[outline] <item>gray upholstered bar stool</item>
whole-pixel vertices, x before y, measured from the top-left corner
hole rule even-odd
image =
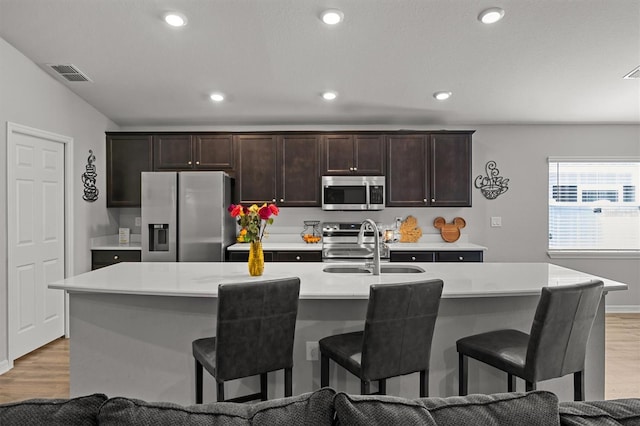
[[[257,399],[267,400],[267,372],[284,369],[285,385],[285,396],[292,396],[292,384],[293,348],[300,283],[299,278],[289,278],[261,282],[254,282],[234,284],[223,284],[218,287],[218,307],[216,336],[194,340],[192,344],[193,355],[195,359],[196,387],[196,403],[202,403],[203,383],[203,366],[217,381],[217,401],[245,402]],[[259,375],[261,392],[230,399],[224,399],[224,381]]]
[[[370,394],[370,382],[379,381],[378,394],[386,394],[386,379],[420,371],[420,397],[428,397],[429,370],[431,345],[443,287],[443,281],[438,279],[412,283],[371,285],[365,325],[363,331],[334,335],[320,339],[319,344],[321,359],[321,386],[329,386],[329,358],[359,378],[361,382],[361,394]]]
[[[584,373],[587,342],[603,292],[603,281],[594,281],[575,285],[555,287],[544,287],[535,314],[530,334],[515,330],[498,330],[466,337],[458,340],[456,345],[459,356],[459,395],[466,395],[468,391],[468,356],[508,373],[508,392],[515,391],[515,376],[526,380],[526,391],[535,390],[537,382],[574,373],[574,400],[579,401],[584,400]]]

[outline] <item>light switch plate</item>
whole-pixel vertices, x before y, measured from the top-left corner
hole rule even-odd
[[[491,227],[500,227],[502,226],[501,217],[491,217]]]

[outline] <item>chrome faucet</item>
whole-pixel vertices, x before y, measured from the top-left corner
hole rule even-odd
[[[365,219],[362,223],[358,235],[358,244],[363,244],[365,229],[368,223],[374,232],[374,254],[372,271],[373,275],[380,275],[380,239],[379,230],[375,222],[371,219]],[[366,263],[365,266],[369,266]]]

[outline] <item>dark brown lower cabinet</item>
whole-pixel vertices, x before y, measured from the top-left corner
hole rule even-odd
[[[264,251],[264,256],[265,262],[322,262],[322,256],[321,251]],[[248,262],[249,250],[245,251],[227,251],[227,261],[232,262]]]
[[[390,261],[393,262],[483,262],[483,251],[469,250],[471,251],[391,251],[390,256]]]
[[[93,270],[118,263],[123,262],[141,262],[141,250],[91,250],[92,260],[91,269]]]

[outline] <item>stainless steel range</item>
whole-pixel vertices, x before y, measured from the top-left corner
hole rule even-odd
[[[345,261],[357,261],[372,260],[374,256],[374,250],[375,246],[374,237],[374,232],[370,225],[366,225],[362,244],[358,244],[358,236],[361,225],[360,221],[356,223],[350,222],[328,222],[323,224],[322,229],[323,240],[322,257],[324,262]],[[389,250],[387,245],[381,242],[380,245],[380,257],[382,261],[389,261]]]

